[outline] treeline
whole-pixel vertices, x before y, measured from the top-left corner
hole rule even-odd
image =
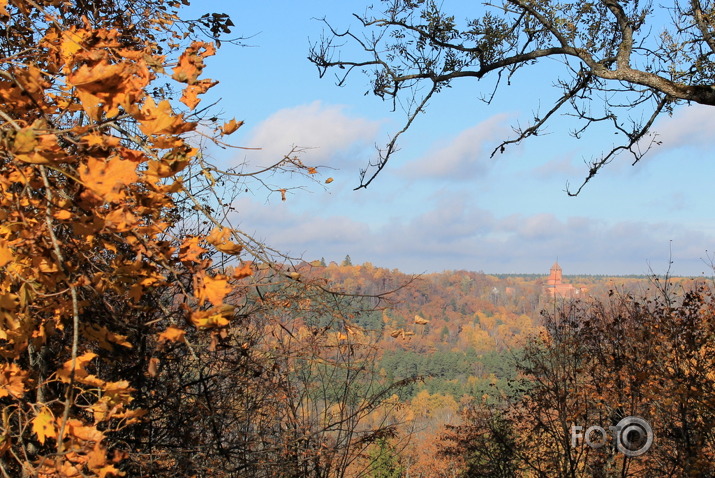
[[[550,298],[543,290],[545,275],[534,281],[530,276],[499,277],[473,272],[458,271],[414,277],[368,265],[330,266],[321,271],[336,287],[357,286],[361,290],[383,292],[382,285],[409,284],[395,291],[387,303],[380,302],[382,320],[372,311],[370,320],[378,344],[377,369],[384,383],[406,380],[394,396],[400,410],[390,415],[396,424],[396,434],[379,448],[402,473],[392,476],[490,476],[494,477],[535,476],[639,476],[646,470],[660,469],[658,476],[686,476],[689,470],[697,470],[700,476],[709,476],[713,436],[702,423],[715,424],[707,411],[712,377],[695,374],[695,369],[709,361],[715,347],[710,331],[713,303],[707,283],[701,279],[632,277],[588,277],[587,294],[577,301]],[[607,430],[631,416],[641,416],[649,422],[665,448],[647,457],[625,455],[614,440],[604,448],[592,449],[576,431],[574,445],[560,445],[571,439],[571,426],[582,426],[581,432],[595,424]],[[645,442],[618,437],[637,449]],[[685,416],[678,416],[678,410],[688,410]],[[665,366],[671,360],[680,365]]]

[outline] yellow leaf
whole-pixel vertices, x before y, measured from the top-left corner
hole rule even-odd
[[[415,315],[414,319],[414,323],[418,325],[424,325],[429,323],[429,320],[427,320],[418,315]]]
[[[34,130],[31,128],[26,128],[17,132],[14,140],[13,147],[13,152],[19,154],[24,154],[31,153],[36,148],[38,143],[36,137]]]
[[[57,430],[54,423],[54,417],[47,407],[43,407],[39,414],[32,420],[32,430],[37,436],[41,444],[45,443],[46,438],[52,438],[56,439],[57,435]]]
[[[221,327],[229,324],[229,317],[234,313],[235,307],[227,305],[223,305],[204,311],[193,312],[190,318],[191,322],[198,328]]]
[[[49,164],[51,159],[37,152],[33,151],[32,153],[28,154],[16,154],[15,159],[22,162],[30,164]]]
[[[82,49],[82,44],[86,36],[89,36],[89,32],[85,30],[78,31],[74,25],[71,29],[62,33],[62,38],[60,46],[60,55],[65,63],[69,63],[73,56]]]

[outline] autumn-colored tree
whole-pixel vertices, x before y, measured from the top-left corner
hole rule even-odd
[[[677,293],[668,285],[660,287],[654,297],[643,299],[613,293],[609,300],[566,304],[545,317],[546,333],[528,345],[517,363],[523,377],[514,393],[504,395],[500,408],[478,403],[466,417],[467,423],[449,431],[447,453],[463,456],[465,461],[464,476],[484,476],[477,470],[497,470],[491,476],[693,476],[711,476],[715,419],[711,409],[715,395],[715,378],[711,371],[715,363],[715,303],[710,289],[703,286]],[[647,421],[652,431],[653,447],[646,447],[648,433],[639,433],[633,450],[645,453],[629,454],[622,450],[631,442],[612,429],[629,417],[639,417]],[[594,442],[605,441],[602,447],[591,447],[573,426],[580,426],[582,434],[591,426],[603,427],[607,436],[590,436]],[[509,457],[509,469],[503,469],[505,455]]]
[[[167,437],[142,433],[190,433],[189,427],[177,431],[166,413],[157,418],[156,409],[142,408],[174,395],[170,381],[157,385],[154,379],[173,366],[177,354],[193,356],[189,374],[197,374],[204,401],[214,392],[205,378],[212,366],[198,362],[207,355],[192,347],[195,331],[208,330],[200,342],[228,340],[225,332],[217,331],[247,311],[240,306],[248,288],[239,284],[255,272],[250,261],[272,264],[266,250],[226,224],[224,216],[212,213],[224,203],[214,188],[221,174],[245,180],[251,172],[221,171],[199,155],[199,137],[227,146],[222,140],[242,125],[233,119],[222,125],[202,118],[198,108],[201,96],[216,82],[202,77],[206,59],[215,53],[215,44],[203,40],[228,32],[232,23],[221,13],[186,22],[177,15],[185,0],[100,1],[0,0],[0,352],[2,356],[0,385],[0,476],[120,476],[153,453],[147,443]],[[259,359],[250,354],[229,357],[240,365],[242,380]],[[279,160],[275,166],[315,173],[291,156]],[[248,331],[239,346],[252,345]],[[292,280],[288,273],[279,272],[282,280]],[[167,439],[167,447],[182,443]],[[172,94],[179,87],[179,102]]]
[[[372,339],[353,323],[359,321],[360,303],[294,281],[283,281],[278,271],[255,271],[249,293],[238,290],[227,299],[238,309],[231,325],[209,334],[193,329],[185,329],[182,341],[164,343],[154,350],[149,361],[150,373],[144,377],[145,393],[135,399],[148,413],[141,422],[115,435],[116,440],[133,443],[126,469],[134,475],[175,476],[327,477],[360,476],[359,472],[348,474],[347,470],[363,455],[373,440],[389,432],[391,426],[379,417],[395,406],[388,401],[392,388],[378,380],[374,359],[377,351]]]

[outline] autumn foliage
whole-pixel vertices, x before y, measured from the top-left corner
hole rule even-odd
[[[544,305],[537,282],[462,272],[428,276],[419,281],[368,264],[320,267],[282,257],[230,225],[231,180],[244,186],[254,173],[211,165],[199,146],[207,141],[228,149],[226,137],[241,128],[241,120],[219,121],[200,107],[203,95],[217,82],[203,77],[207,62],[232,24],[222,13],[187,21],[178,15],[186,1],[145,0],[129,1],[0,0],[0,477],[219,476],[291,477],[302,476],[454,476],[517,476],[526,468],[545,476],[554,468],[578,477],[592,470],[634,475],[652,466],[674,476],[688,469],[704,471],[712,460],[715,347],[712,297],[706,288],[694,289],[673,302],[669,293],[652,302],[623,298],[559,308],[541,322],[534,312]],[[639,411],[652,419],[663,448],[649,461],[638,462],[565,444],[562,433],[573,420],[613,420]],[[274,171],[294,170],[312,178],[319,172],[290,154],[276,161]],[[288,187],[257,181],[285,200]],[[505,367],[506,356],[519,351],[519,366]],[[437,441],[449,424],[446,446]],[[537,447],[527,438],[544,438]]]
[[[521,376],[514,384],[510,393],[503,389],[501,400],[496,404],[477,399],[465,410],[465,424],[449,427],[443,453],[463,460],[463,476],[555,476],[572,477],[595,476],[712,476],[715,416],[711,409],[715,398],[714,351],[715,304],[710,288],[701,283],[690,290],[679,290],[667,284],[644,298],[614,293],[607,299],[562,304],[554,313],[545,314],[545,333],[533,340],[520,352],[518,366]],[[581,426],[583,431],[596,424],[606,430],[632,415],[646,420],[652,429],[653,443],[643,454],[632,456],[622,453],[612,429],[601,447],[590,447],[581,436],[572,440],[572,426]],[[641,442],[635,449],[646,446]]]
[[[190,201],[203,208],[185,182],[191,165],[197,163],[198,150],[193,141],[200,119],[193,114],[203,94],[216,82],[201,78],[205,59],[216,51],[212,43],[192,39],[192,26],[178,19],[179,2],[86,2],[0,0],[1,57],[0,62],[0,352],[3,357],[0,391],[2,414],[0,448],[2,476],[122,476],[119,466],[130,447],[111,446],[110,436],[137,423],[147,412],[133,403],[147,365],[152,348],[183,341],[186,328],[209,329],[227,324],[235,308],[225,302],[232,282],[251,275],[251,267],[237,267],[234,274],[218,273],[205,252],[213,249],[236,257],[242,251],[231,231],[216,224],[210,235],[182,235],[177,208]],[[163,93],[165,81],[173,81],[182,92],[182,108]],[[236,129],[235,122],[216,132],[216,137]],[[135,358],[128,362],[119,360],[124,354]]]

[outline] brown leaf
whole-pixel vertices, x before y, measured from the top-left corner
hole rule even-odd
[[[158,376],[158,366],[160,362],[159,358],[153,357],[149,360],[148,371],[149,376],[154,377]]]

